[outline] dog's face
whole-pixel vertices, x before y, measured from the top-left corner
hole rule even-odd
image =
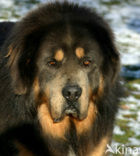
[[[45,94],[48,100],[48,105],[50,112],[52,118],[53,118],[54,122],[58,122],[62,120],[66,115],[76,118],[80,120],[86,118],[88,110],[89,103],[91,99],[92,92],[97,90],[99,83],[100,75],[100,71],[99,71],[102,60],[101,52],[99,46],[96,41],[92,38],[90,36],[86,29],[82,28],[72,28],[73,32],[64,31],[62,27],[49,32],[45,37],[40,47],[39,51],[40,55],[37,62],[38,72],[39,78],[39,82],[41,89]]]
[[[45,103],[45,108],[49,113],[47,119],[51,117],[50,121],[57,122],[64,121],[65,116],[69,116],[80,121],[84,119],[88,116],[89,120],[90,103],[96,107],[97,101],[101,98],[102,94],[107,94],[112,85],[116,80],[119,69],[119,55],[115,47],[113,36],[107,24],[99,17],[96,14],[88,12],[88,10],[84,10],[81,17],[81,11],[77,11],[77,7],[70,6],[69,11],[64,14],[62,10],[66,11],[67,10],[60,5],[58,11],[57,9],[53,12],[46,12],[46,7],[33,12],[16,25],[11,36],[10,37],[8,43],[4,46],[9,49],[7,56],[10,56],[8,63],[10,68],[10,72],[12,80],[13,90],[15,94],[21,95],[25,94],[30,95],[34,92],[34,97],[37,107]],[[91,114],[95,114],[93,110]]]

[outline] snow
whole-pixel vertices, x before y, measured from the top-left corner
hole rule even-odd
[[[126,133],[119,128],[121,127],[116,126],[115,125],[114,132],[114,133],[120,135],[124,135]]]
[[[14,2],[11,0],[0,0],[0,7],[6,8],[11,6],[11,4],[12,6]]]
[[[134,88],[135,86],[140,92],[140,84],[133,84]],[[140,94],[140,93],[139,92],[139,94]]]

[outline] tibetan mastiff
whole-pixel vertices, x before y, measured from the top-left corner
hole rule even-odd
[[[119,100],[121,96],[121,86],[119,80],[119,71],[120,67],[119,54],[114,44],[114,39],[112,31],[106,22],[98,15],[93,11],[88,8],[65,2],[62,3],[55,2],[43,5],[27,14],[21,21],[13,23],[9,22],[0,23],[1,38],[0,63],[0,156],[101,156],[105,155],[106,145],[110,143],[113,129],[114,120],[118,107]]]

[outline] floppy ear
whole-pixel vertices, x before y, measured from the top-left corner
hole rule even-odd
[[[103,75],[108,79],[107,81],[112,84],[114,83],[118,75],[118,73],[120,69],[120,63],[119,52],[118,52],[114,42],[114,36],[112,32],[112,31],[109,26],[103,19],[99,18],[97,22],[98,23],[95,23],[91,21],[90,30],[92,32],[93,38],[95,38],[97,41],[101,49],[104,59],[103,64],[101,68]],[[108,75],[110,76],[105,76]]]
[[[120,70],[120,58],[119,53],[116,48],[117,47],[113,46],[113,52],[111,57],[112,71],[112,83],[114,83],[118,76],[118,74]]]
[[[9,51],[6,57],[9,57],[8,63],[8,67],[9,67],[12,80],[12,85],[14,89],[15,94],[22,95],[22,94],[26,94],[27,90],[27,86],[23,79],[23,77],[21,75],[21,70],[19,66],[19,58],[21,57],[20,55],[21,49],[14,48],[11,44],[9,47]],[[25,68],[27,68],[26,66]],[[26,74],[25,72],[24,74]]]
[[[14,41],[9,47],[9,51],[7,56],[9,57],[8,63],[8,67],[9,66],[12,79],[12,83],[14,90],[15,93],[19,95],[26,94],[28,90],[32,85],[35,78],[35,77],[37,70],[36,64],[37,54],[39,47],[40,41],[38,40],[41,40],[39,35],[33,32],[33,33],[28,35],[21,40],[23,41]]]
[[[109,84],[114,84],[114,83],[118,77],[118,74],[120,70],[120,59],[119,54],[113,42],[113,39],[109,41],[108,44],[105,49],[106,49],[106,53],[104,55],[104,59],[102,67],[102,72],[103,70],[104,75],[108,75],[108,80]]]
[[[37,24],[36,20],[33,20],[32,19],[32,15],[33,14],[29,15],[21,21],[16,23],[16,24],[12,30],[10,35],[6,41],[3,48],[3,51],[9,51],[7,52],[8,62],[8,67],[9,67],[12,80],[12,84],[14,89],[14,92],[19,95],[26,94],[32,85],[34,81],[37,70],[36,61],[38,57],[38,53],[40,45],[42,41],[44,34],[46,34],[47,27],[44,27],[38,24]],[[31,21],[30,22],[29,18],[31,15]]]

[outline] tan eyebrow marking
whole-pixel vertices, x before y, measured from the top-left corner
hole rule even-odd
[[[85,53],[83,48],[81,47],[77,47],[79,48],[76,48],[75,52],[77,57],[80,59],[80,58],[84,57]]]
[[[62,49],[60,49],[56,51],[55,56],[54,58],[58,61],[62,61],[64,57],[64,53]]]

